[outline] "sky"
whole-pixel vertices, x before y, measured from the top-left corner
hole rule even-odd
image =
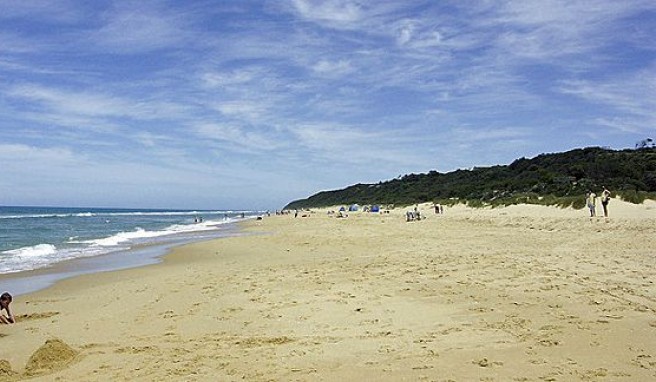
[[[403,0],[192,0],[162,1],[0,0],[0,205],[19,205],[218,209],[273,209],[320,191],[393,179],[398,175],[512,163],[514,159],[590,146],[632,149],[637,141],[656,135],[656,2],[650,0],[407,1]]]

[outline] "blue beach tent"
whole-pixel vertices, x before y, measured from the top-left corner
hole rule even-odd
[[[359,205],[357,204],[353,204],[349,207],[349,211],[354,212],[354,211],[358,211],[359,207]]]
[[[380,211],[380,207],[378,205],[374,205],[372,206],[370,211],[373,212],[378,212]]]

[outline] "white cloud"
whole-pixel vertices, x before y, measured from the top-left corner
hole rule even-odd
[[[13,32],[4,32],[0,31],[0,53],[3,53],[3,55],[12,54],[22,54],[27,53],[34,52],[38,51],[39,46],[34,46],[36,45],[33,40],[23,37]]]
[[[343,59],[335,61],[324,60],[320,60],[312,67],[315,72],[320,74],[332,76],[340,76],[348,73],[354,71],[349,61]]]
[[[259,70],[252,68],[238,68],[233,70],[225,72],[216,72],[218,71],[207,72],[202,75],[202,81],[203,85],[212,88],[220,87],[219,88],[249,83],[261,75]]]
[[[62,113],[70,113],[75,115],[96,116],[109,116],[124,115],[125,111],[133,108],[132,104],[117,98],[110,97],[105,95],[62,90],[53,88],[48,88],[37,85],[22,85],[14,88],[9,91],[9,95],[40,104],[51,110],[56,110]]]
[[[3,169],[9,167],[9,163],[19,164],[24,165],[28,164],[41,163],[52,165],[57,164],[70,164],[74,162],[75,158],[70,149],[58,147],[52,148],[48,147],[44,148],[21,144],[0,144],[0,160],[3,164]]]
[[[160,134],[156,134],[149,132],[139,132],[133,135],[133,139],[141,144],[146,147],[159,147],[163,143],[170,143],[175,140],[171,137],[166,135]]]
[[[595,119],[596,123],[625,132],[635,132],[640,131],[647,132],[653,129],[656,124],[656,117],[653,112],[656,108],[656,80],[651,69],[633,73],[630,77],[622,76],[602,81],[576,80],[562,81],[557,89],[564,94],[575,96],[591,103],[604,106],[604,110],[601,116]]]
[[[257,120],[267,112],[267,105],[250,101],[242,100],[240,101],[234,101],[224,102],[216,105],[216,109],[222,114],[229,117],[234,117],[245,120]]]
[[[400,45],[404,45],[410,41],[413,37],[415,27],[413,22],[409,20],[404,20],[398,28],[397,33],[397,43]]]
[[[357,1],[349,0],[292,0],[293,5],[300,16],[306,19],[320,23],[325,22],[336,25],[346,25],[356,23],[362,16],[361,4]]]
[[[209,139],[215,142],[221,142],[220,148],[231,151],[249,152],[250,153],[273,150],[281,147],[283,145],[270,134],[253,130],[248,130],[233,124],[204,123],[194,127],[193,130],[198,137],[205,139]]]
[[[445,168],[491,163],[531,148],[558,148],[573,126],[603,126],[620,136],[653,130],[656,93],[653,80],[653,1],[607,2],[602,0],[478,2],[311,0],[218,3],[149,1],[73,2],[70,14],[60,2],[0,0],[8,11],[0,15],[0,114],[1,141],[27,145],[11,148],[17,156],[28,155],[30,147],[71,147],[67,162],[65,152],[32,151],[34,157],[52,155],[54,163],[94,162],[80,167],[79,175],[89,175],[93,168],[133,174],[129,191],[139,190],[138,174],[144,171],[166,177],[167,171],[187,182],[226,175],[244,185],[250,172],[262,177],[262,167],[281,176],[279,190],[303,177],[304,186],[357,181],[434,167],[436,163]],[[330,181],[317,174],[317,167],[332,173]],[[604,144],[602,136],[582,143]],[[160,187],[168,184],[153,178]]]
[[[83,14],[77,4],[69,0],[62,0],[54,1],[44,0],[23,0],[19,1],[11,0],[0,0],[0,19],[12,19],[23,18],[28,19],[33,22],[37,20],[41,22],[47,21],[61,23],[70,23],[79,21]]]
[[[92,42],[99,45],[104,49],[108,49],[114,52],[125,53],[146,52],[179,45],[190,36],[185,27],[184,14],[161,10],[141,2],[124,2],[105,14],[105,23],[101,28],[93,32],[91,36]]]
[[[598,139],[601,136],[607,135],[608,131],[606,128],[610,128],[615,131],[626,133],[641,133],[641,129],[636,126],[644,126],[644,121],[640,121],[635,119],[631,119],[616,117],[601,117],[593,120],[592,122],[596,125],[604,128],[591,131],[590,134],[594,134],[594,137]],[[644,129],[645,132],[649,130]]]
[[[625,38],[622,34],[615,33],[619,21],[629,16],[639,14],[642,10],[655,9],[653,2],[639,0],[620,2],[597,0],[571,1],[564,0],[529,0],[506,2],[499,9],[495,22],[497,27],[512,27],[499,36],[497,42],[503,50],[519,57],[545,60],[573,54],[588,54],[612,41],[616,41]]]
[[[450,130],[450,140],[454,140],[460,142],[476,142],[485,144],[489,144],[491,142],[500,140],[521,139],[530,137],[530,133],[524,128],[513,128],[509,127],[499,128],[477,128],[457,127]]]
[[[403,167],[412,163],[416,164],[422,161],[419,157],[421,153],[415,152],[416,147],[412,143],[418,143],[418,137],[409,135],[403,131],[365,131],[354,126],[350,126],[326,123],[305,123],[289,126],[289,130],[293,133],[299,146],[311,153],[307,157],[308,161],[325,164],[329,163],[329,167],[333,166],[348,165],[374,166],[378,169]]]
[[[45,113],[58,115],[66,118],[85,117],[106,117],[129,118],[141,120],[147,120],[170,117],[182,113],[183,107],[174,103],[145,100],[136,101],[126,96],[122,97],[96,92],[67,90],[33,84],[25,84],[13,87],[7,91],[7,95],[29,102],[33,106],[40,106]]]
[[[422,27],[421,22],[417,20],[410,20],[406,19],[400,21],[398,26],[396,28],[396,40],[397,44],[406,48],[421,49],[435,47],[443,45],[443,35],[438,31],[431,28]]]
[[[653,2],[646,0],[636,0],[620,2],[611,2],[603,0],[581,0],[577,1],[559,0],[525,0],[521,2],[517,1],[505,2],[502,7],[502,21],[526,25],[544,26],[549,25],[572,34],[585,29],[598,29],[603,23],[648,9],[654,9]]]

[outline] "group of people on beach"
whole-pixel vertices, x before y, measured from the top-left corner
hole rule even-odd
[[[596,217],[596,203],[597,195],[591,190],[589,190],[586,195],[586,204],[590,211],[590,217],[592,218]],[[603,210],[604,217],[607,218],[608,216],[608,206],[610,199],[611,193],[606,187],[602,186],[603,190],[600,197],[601,202]]]
[[[11,294],[5,291],[0,297],[0,324],[10,324],[15,323],[15,319],[11,311],[10,307],[11,301],[12,303],[13,298]],[[4,310],[4,313],[1,312]]]
[[[408,222],[422,219],[422,217],[417,205],[416,205],[412,211],[407,211],[406,214],[406,222]]]

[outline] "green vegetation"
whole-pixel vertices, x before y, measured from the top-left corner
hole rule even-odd
[[[424,174],[409,174],[399,178],[376,184],[358,184],[339,190],[320,192],[308,198],[289,203],[285,208],[289,209],[358,204],[410,205],[416,203],[435,202],[447,205],[462,203],[472,206],[503,206],[524,203],[580,208],[584,207],[584,194],[590,189],[600,194],[602,186],[608,187],[614,195],[633,203],[640,203],[646,199],[656,199],[656,148],[646,147],[634,150],[615,150],[593,147],[552,154],[543,154],[531,159],[519,158],[509,165],[486,167],[477,167],[470,170],[458,170],[447,173],[431,172]]]

